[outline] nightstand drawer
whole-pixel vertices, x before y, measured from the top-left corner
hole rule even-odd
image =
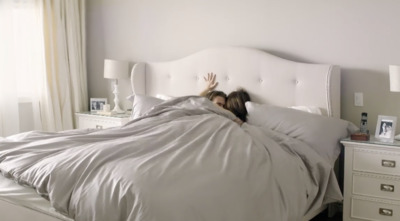
[[[373,174],[363,174],[353,173],[353,188],[352,192],[355,194],[374,197],[384,198],[394,200],[400,200],[400,178],[394,177],[385,176]]]
[[[382,201],[370,199],[356,198],[352,198],[351,205],[351,217],[366,220],[370,220],[393,221],[400,221],[400,205],[392,203],[388,201]]]
[[[89,117],[85,117],[87,118],[81,118],[79,119],[79,123],[80,127],[84,128],[88,128],[103,129],[111,127],[119,126],[120,124],[119,122],[107,120],[91,118]]]
[[[94,113],[87,112],[83,112],[81,113],[77,113],[75,114],[77,119],[77,125],[79,129],[91,128],[98,129],[105,129],[110,127],[114,127],[123,125],[129,121],[130,119],[130,115],[128,114],[122,114],[107,116],[102,115]]]
[[[359,171],[377,173],[392,175],[400,175],[400,153],[394,151],[376,150],[360,148],[354,148],[353,159],[353,170]]]

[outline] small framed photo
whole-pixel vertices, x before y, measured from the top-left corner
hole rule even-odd
[[[90,111],[93,112],[102,111],[105,104],[107,104],[107,98],[90,98]]]
[[[394,141],[397,118],[398,117],[390,116],[379,115],[378,117],[376,129],[375,137],[379,140],[386,142],[392,142]]]

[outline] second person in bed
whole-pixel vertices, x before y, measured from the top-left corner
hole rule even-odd
[[[240,125],[247,121],[247,110],[245,106],[245,102],[250,101],[250,96],[246,90],[240,89],[232,92],[227,96],[223,91],[213,90],[217,87],[218,83],[216,80],[216,75],[212,73],[208,73],[204,78],[207,84],[206,89],[200,93],[200,96],[203,96],[207,98],[217,105],[232,112],[237,117],[234,121]]]

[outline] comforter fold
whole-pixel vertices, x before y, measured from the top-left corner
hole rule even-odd
[[[83,220],[103,221],[118,220],[170,221],[221,220],[237,221],[284,220],[300,220],[307,212],[318,208],[324,203],[341,200],[341,194],[331,166],[326,162],[311,148],[304,143],[273,131],[256,127],[245,123],[241,127],[231,120],[235,118],[231,113],[217,107],[205,98],[188,96],[175,99],[163,103],[155,107],[143,117],[131,121],[123,126],[100,130],[75,130],[56,133],[47,133],[35,131],[8,137],[0,142],[0,170],[3,175],[21,184],[35,189],[39,194],[48,199],[56,210],[78,221]]]

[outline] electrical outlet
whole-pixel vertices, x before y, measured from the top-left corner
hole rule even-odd
[[[356,92],[354,95],[354,105],[357,106],[363,106],[363,93],[359,92]]]

